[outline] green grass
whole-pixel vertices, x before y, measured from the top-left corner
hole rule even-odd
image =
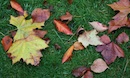
[[[63,55],[66,51],[77,39],[75,35],[72,39],[71,37],[58,32],[55,28],[54,24],[53,23],[53,19],[57,19],[67,11],[68,11],[72,14],[74,18],[73,19],[69,24],[70,27],[75,34],[77,28],[80,26],[84,27],[86,30],[90,30],[94,29],[88,24],[88,22],[93,21],[98,21],[104,24],[108,25],[108,23],[115,14],[115,12],[107,5],[119,0],[74,0],[73,4],[69,5],[66,0],[47,0],[49,5],[52,5],[54,8],[51,17],[46,21],[45,26],[43,29],[48,31],[48,34],[44,37],[49,37],[51,40],[49,47],[42,52],[43,56],[39,65],[39,66],[34,67],[36,66],[27,65],[23,62],[21,61],[13,65],[12,64],[11,60],[7,57],[6,53],[3,49],[1,43],[0,46],[0,78],[74,78],[71,73],[72,70],[80,66],[85,66],[89,67],[93,62],[96,58],[101,58],[101,55],[95,51],[95,47],[94,46],[90,46],[87,48],[81,51],[75,51],[71,60],[63,64],[61,64],[62,57]],[[115,62],[110,65],[108,69],[104,72],[100,74],[94,74],[94,78],[130,78],[130,50],[126,47],[130,46],[130,42],[119,45],[123,48],[123,49],[125,53],[125,58],[117,58]],[[0,5],[0,32],[4,33],[5,35],[9,35],[9,31],[14,29],[15,27],[9,24],[10,15],[12,15],[17,16],[16,12],[11,8],[9,7],[9,3],[10,4],[8,0],[1,0]],[[43,0],[17,0],[22,6],[29,14],[36,8],[48,8],[48,6],[44,6],[43,4]],[[121,32],[125,32],[130,36],[129,32],[130,30],[128,28],[122,28],[110,34],[108,34],[115,43],[115,39]],[[54,45],[56,43],[58,43],[62,48],[59,50],[55,50]],[[107,32],[103,32],[105,33],[100,33],[99,35],[107,34]],[[4,38],[2,37],[4,36],[0,35],[0,39]],[[61,37],[59,39],[58,35],[59,36]]]

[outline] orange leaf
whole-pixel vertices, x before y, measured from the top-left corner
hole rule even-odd
[[[60,21],[55,19],[54,21],[53,21],[58,31],[64,33],[68,35],[72,35],[73,34],[69,27],[64,23]]]
[[[16,2],[16,0],[11,0],[10,3],[12,8],[13,8],[19,12],[23,14],[24,14],[24,11],[19,3]]]
[[[66,62],[67,61],[71,58],[73,50],[74,50],[74,46],[72,45],[66,52],[64,55],[62,59],[62,63]]]
[[[1,42],[3,46],[5,51],[7,51],[10,47],[12,44],[12,40],[13,42],[12,38],[8,37],[10,36],[5,36],[2,40]]]

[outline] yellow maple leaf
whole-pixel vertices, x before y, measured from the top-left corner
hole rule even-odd
[[[28,20],[26,20],[24,16],[19,16],[17,17],[11,16],[10,23],[11,24],[17,27],[17,29],[18,29],[16,34],[14,38],[14,41],[21,39],[24,39],[25,38],[32,33],[33,33],[33,29],[39,28],[40,29],[42,25],[43,27],[44,23],[45,22],[37,23],[33,23],[32,19]]]
[[[10,56],[12,59],[13,64],[19,61],[21,60],[19,59],[23,59],[23,61],[24,61],[28,64],[30,64],[35,65],[35,66],[39,64],[40,60],[40,57],[42,57],[42,55],[40,51],[42,49],[44,49],[49,46],[45,43],[45,41],[38,37],[34,35],[29,35],[27,38],[18,40],[14,42],[10,48],[7,53],[11,54],[11,56]]]
[[[98,36],[97,35],[97,31],[96,30],[92,30],[90,31],[85,31],[83,34],[79,35],[78,40],[78,42],[81,42],[84,47],[87,47],[89,45],[94,45],[95,46],[104,44],[100,41],[100,37]]]

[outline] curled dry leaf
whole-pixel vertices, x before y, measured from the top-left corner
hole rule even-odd
[[[91,66],[91,70],[96,73],[101,73],[105,71],[108,67],[105,61],[100,58],[99,58],[95,60]]]
[[[69,4],[72,4],[73,0],[67,0]]]
[[[91,71],[87,71],[82,77],[83,78],[93,78],[93,73]]]
[[[73,50],[74,50],[74,46],[72,45],[66,52],[64,55],[62,59],[62,63],[66,62],[67,61],[71,58]]]
[[[24,15],[24,11],[21,6],[18,2],[15,1],[17,0],[10,0],[11,7],[18,11],[19,12],[23,14],[21,15]]]
[[[105,44],[107,44],[111,42],[110,38],[106,35],[104,35],[100,37],[100,40]]]
[[[102,32],[108,29],[109,28],[105,25],[103,25],[103,24],[96,21],[92,22],[88,22],[92,25],[92,27],[98,31],[98,32]]]
[[[3,47],[4,47],[4,50],[7,51],[12,45],[12,41],[13,41],[11,37],[7,36],[5,36],[2,40],[1,42]]]
[[[88,69],[89,68],[84,67],[86,66],[82,66],[80,67],[79,67],[73,70],[72,73],[75,77],[79,77],[83,76]]]
[[[39,30],[35,30],[37,29],[33,30],[35,32],[35,36],[36,35],[41,38],[43,38],[47,33],[47,31]]]
[[[85,32],[84,28],[80,27],[79,27],[76,32],[77,36],[81,35]]]
[[[122,32],[116,39],[116,41],[120,44],[124,42],[128,42],[129,40],[129,36],[124,32]]]
[[[72,35],[73,34],[69,27],[64,23],[58,20],[54,19],[54,21],[53,21],[55,25],[57,30],[60,32],[64,33],[68,35]]]
[[[54,46],[56,50],[58,50],[62,48],[57,44],[54,45]]]
[[[99,33],[95,30],[90,30],[92,31],[85,31],[83,34],[79,35],[78,40],[78,42],[81,42],[84,47],[87,47],[89,45],[95,45],[95,46],[99,45],[103,45],[104,44],[100,41],[100,37],[96,35]]]
[[[84,47],[80,42],[76,42],[72,45],[74,45],[74,50],[83,50],[84,48]]]
[[[44,22],[49,19],[50,15],[50,13],[49,9],[45,9],[37,8],[32,12],[32,16],[31,14],[33,21],[34,22],[38,22],[36,23]]]
[[[72,20],[72,15],[68,12],[66,12],[66,15],[62,15],[60,18],[62,21],[67,20],[68,22],[67,23]]]

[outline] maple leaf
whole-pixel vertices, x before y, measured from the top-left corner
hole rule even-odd
[[[103,24],[96,21],[92,21],[94,22],[89,22],[93,27],[95,29],[99,32],[102,32],[108,29],[106,25],[103,25]]]
[[[43,27],[44,23],[45,22],[37,23],[33,23],[32,19],[28,20],[27,19],[26,21],[24,16],[19,16],[17,17],[11,16],[10,23],[11,24],[17,27],[18,30],[17,31],[16,35],[14,37],[14,41],[21,39],[24,39],[25,38],[32,33],[33,33],[33,29],[39,28],[40,29],[42,25]]]
[[[128,17],[127,17],[130,12],[130,1],[128,0],[121,0],[118,2],[116,2],[112,4],[107,5],[109,6],[113,9],[119,11],[121,11],[116,15],[114,16],[112,21],[109,22],[109,27],[108,31],[109,33],[112,32],[112,31],[125,26],[129,23],[129,21]]]
[[[49,9],[44,9],[42,10],[41,8],[37,8],[32,12],[32,16],[33,22],[38,22],[36,23],[44,22],[49,19],[50,15],[50,13]]]
[[[64,23],[60,21],[55,19],[54,21],[53,21],[58,31],[64,33],[68,35],[72,35],[73,34],[69,27]]]
[[[96,30],[92,30],[90,31],[85,31],[83,34],[79,35],[78,40],[78,42],[81,42],[84,47],[87,47],[89,45],[93,45],[98,46],[96,45],[100,45],[104,44],[100,41],[100,37],[96,35],[98,34]]]
[[[23,59],[23,61],[24,61],[28,64],[30,64],[31,62],[31,64],[36,66],[37,65],[38,65],[40,61],[40,57],[42,57],[42,55],[40,51],[42,49],[44,49],[49,46],[45,43],[45,41],[35,35],[29,35],[27,38],[18,40],[14,42],[10,48],[7,53],[11,55],[10,56],[12,59],[13,64],[19,61],[21,60],[19,59]]]

